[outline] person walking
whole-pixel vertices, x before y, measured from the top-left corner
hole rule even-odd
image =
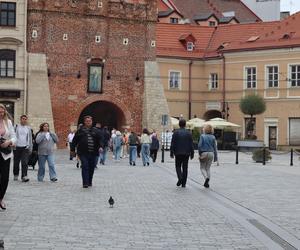
[[[17,140],[14,128],[12,124],[12,121],[8,118],[10,117],[6,108],[3,104],[0,104],[0,207],[3,211],[4,210],[6,209],[6,205],[3,201],[8,185],[9,181],[10,161],[13,155],[11,148],[11,147],[15,146]]]
[[[69,148],[70,149],[70,146],[74,137],[76,130],[71,130],[67,137],[67,144],[69,145],[67,145]],[[71,150],[70,150],[69,159],[72,160],[73,160],[74,156],[72,155]]]
[[[113,148],[115,149],[115,153],[114,158],[116,161],[120,161],[122,145],[123,140],[122,135],[120,131],[116,131],[116,135],[113,139]]]
[[[137,145],[139,145],[139,139],[135,132],[133,131],[131,131],[131,132],[128,139],[129,147],[129,164],[134,166],[136,165],[137,151]]]
[[[29,178],[27,177],[28,165],[29,158],[32,152],[33,148],[33,139],[32,130],[27,124],[28,118],[25,114],[20,117],[20,124],[16,124],[15,129],[17,140],[16,147],[14,151],[14,165],[13,169],[14,179],[16,181],[18,180],[19,172],[20,168],[19,167],[21,161],[21,178],[22,182],[28,182]]]
[[[143,164],[145,166],[149,166],[150,162],[150,150],[151,138],[150,138],[148,129],[144,128],[143,131],[140,142],[141,142],[141,152]]]
[[[103,148],[102,152],[100,149],[100,156],[99,154],[100,160],[100,165],[105,165],[106,160],[107,156],[107,153],[109,148],[110,134],[107,126],[104,126],[102,133],[103,137]]]
[[[200,135],[200,137],[198,147],[200,165],[200,169],[203,176],[205,180],[204,185],[205,188],[209,188],[210,174],[210,169],[212,162],[213,161],[217,161],[218,159],[216,139],[214,135],[213,134],[213,129],[211,125],[205,125],[203,129],[203,134]]]
[[[44,178],[45,174],[45,166],[47,160],[49,171],[50,181],[54,182],[58,181],[55,167],[54,150],[54,145],[58,143],[58,139],[57,135],[49,130],[49,125],[46,121],[45,123],[42,123],[36,137],[36,142],[38,145],[38,164],[39,166],[38,171],[38,175],[37,177],[38,181],[42,182]]]
[[[175,163],[176,171],[178,179],[177,186],[181,186],[184,187],[186,186],[188,171],[188,166],[189,156],[192,160],[194,156],[194,153],[193,142],[191,133],[187,130],[185,129],[186,123],[187,122],[183,119],[182,118],[179,122],[179,126],[180,128],[173,133],[171,141],[170,154],[171,158],[174,158],[174,154],[175,156]]]
[[[151,159],[152,158],[154,164],[157,158],[157,154],[159,147],[159,141],[156,134],[154,133],[153,133],[151,138],[150,153],[150,155]]]
[[[103,140],[102,135],[98,129],[93,126],[93,121],[91,116],[84,116],[84,123],[82,127],[76,132],[71,145],[71,150],[74,155],[77,148],[77,154],[80,158],[82,171],[82,182],[83,188],[87,188],[92,186],[93,178],[95,167],[97,163],[97,159],[100,151],[103,150]]]

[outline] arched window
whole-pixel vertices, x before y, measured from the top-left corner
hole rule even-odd
[[[15,64],[16,52],[13,50],[0,50],[0,77],[15,77]]]

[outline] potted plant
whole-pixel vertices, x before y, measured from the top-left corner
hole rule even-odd
[[[192,136],[194,148],[196,151],[198,148],[198,144],[200,136],[200,132],[198,128],[194,128],[192,131]]]
[[[258,148],[260,149],[255,149],[253,152],[252,159],[256,162],[261,162],[259,163],[263,162],[263,151],[264,149],[262,148]],[[269,150],[270,149],[265,148],[265,163],[266,162],[272,159],[271,154]]]
[[[266,109],[266,105],[264,99],[260,96],[255,94],[251,94],[242,98],[240,102],[240,108],[241,112],[247,115],[250,115],[250,120],[247,125],[246,123],[247,130],[250,134],[247,134],[245,139],[256,140],[257,138],[255,134],[254,133],[254,125],[255,123],[253,117],[255,115],[262,114]]]

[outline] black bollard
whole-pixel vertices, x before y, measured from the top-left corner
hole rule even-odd
[[[162,155],[161,162],[164,163],[164,143],[162,146]]]
[[[0,240],[0,250],[4,250],[4,241],[2,240]]]
[[[290,166],[293,166],[293,148],[291,149],[290,158]]]
[[[237,145],[236,150],[236,164],[239,164],[238,158],[239,148]]]
[[[266,150],[264,146],[263,149],[263,160],[262,164],[265,165],[266,159]]]

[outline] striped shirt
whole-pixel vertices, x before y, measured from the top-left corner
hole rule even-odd
[[[85,133],[86,133],[87,137],[88,147],[88,151],[89,153],[93,153],[94,151],[94,139],[91,133],[91,129],[87,128],[82,128]]]

